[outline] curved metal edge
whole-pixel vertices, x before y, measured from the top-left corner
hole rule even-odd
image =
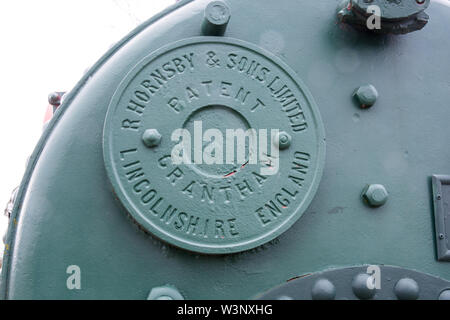
[[[195,0],[181,0],[170,6],[138,26],[118,42],[99,59],[88,71],[68,94],[62,105],[58,109],[48,126],[42,134],[32,154],[29,159],[28,165],[21,182],[17,196],[10,219],[6,238],[2,269],[0,279],[0,299],[8,299],[8,289],[10,270],[10,260],[14,250],[14,242],[16,231],[16,226],[19,216],[21,206],[33,172],[38,160],[50,134],[58,121],[59,121],[78,93],[84,86],[90,77],[103,66],[103,64],[123,46],[147,27],[174,11]]]
[[[400,266],[379,264],[373,265],[365,264],[363,265],[358,265],[328,268],[318,272],[310,272],[286,281],[264,292],[259,293],[251,298],[254,300],[273,300],[278,296],[282,301],[285,297],[294,300],[312,300],[310,294],[312,287],[312,283],[320,279],[326,279],[336,283],[339,277],[345,284],[350,297],[342,297],[342,283],[337,283],[336,289],[340,289],[341,293],[337,300],[344,298],[351,299],[360,299],[352,293],[351,280],[360,273],[369,275],[367,267],[375,267],[379,269],[381,279],[380,280],[383,287],[376,290],[382,290],[388,283],[387,290],[393,290],[396,282],[403,278],[411,278],[420,283],[430,282],[434,289],[436,296],[430,298],[429,294],[429,290],[422,290],[421,296],[418,300],[437,300],[439,296],[439,292],[446,290],[450,290],[450,281],[435,275],[423,272],[416,269],[412,269]],[[299,295],[305,293],[302,298],[296,298],[284,293],[294,291]],[[379,297],[376,292],[373,300],[387,300],[386,296]]]

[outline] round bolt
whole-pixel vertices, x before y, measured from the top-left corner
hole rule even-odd
[[[416,0],[416,2],[420,5],[424,4],[426,0]]]
[[[414,300],[418,299],[419,295],[419,287],[416,281],[412,279],[408,278],[404,278],[399,280],[396,284],[394,288],[394,291],[396,295],[399,300]]]
[[[283,131],[283,132],[278,133],[278,135],[275,141],[276,144],[280,150],[286,149],[290,147],[292,141],[292,137],[287,133]]]
[[[154,129],[149,129],[145,131],[142,137],[142,140],[145,145],[150,148],[152,148],[158,146],[161,142],[162,137],[158,130]]]
[[[360,108],[364,109],[372,107],[376,102],[378,98],[378,93],[376,89],[373,85],[367,84],[369,85],[364,85],[360,87],[355,91],[354,96]]]
[[[437,195],[436,199],[439,200],[441,200],[441,196],[439,195]]]
[[[450,300],[450,289],[445,289],[447,290],[442,291],[440,294],[438,299],[441,300]]]
[[[61,95],[57,92],[53,92],[49,94],[48,99],[49,104],[55,107],[56,107],[60,106],[61,102]]]
[[[368,299],[372,298],[375,294],[375,288],[371,289],[370,287],[369,289],[368,283],[371,279],[370,275],[365,273],[361,273],[356,276],[355,277],[352,282],[352,288],[354,295],[360,299]]]
[[[336,289],[334,285],[329,280],[325,279],[320,279],[315,282],[315,283],[312,289],[312,299],[315,300],[333,300],[335,297],[336,293]]]
[[[211,1],[207,6],[205,10],[204,16],[204,20],[202,28],[203,35],[208,36],[223,36],[231,16],[230,11],[228,7],[224,2],[220,1]]]
[[[444,234],[440,233],[439,235],[439,239],[442,239],[440,240],[444,239]]]
[[[387,202],[388,198],[388,193],[384,186],[379,184],[372,184],[365,187],[362,197],[371,207],[379,207],[383,205]]]
[[[164,286],[160,287],[156,287],[152,289],[148,296],[147,300],[184,300],[184,298],[179,291],[175,288],[171,286]]]

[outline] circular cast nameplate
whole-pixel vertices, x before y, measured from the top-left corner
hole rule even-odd
[[[106,119],[104,131],[104,157],[107,171],[115,192],[132,217],[146,230],[158,238],[175,246],[196,252],[210,254],[226,254],[250,249],[270,241],[288,229],[306,210],[316,191],[321,177],[325,155],[324,131],[319,112],[309,92],[294,72],[278,58],[254,45],[233,39],[208,37],[183,40],[167,46],[143,59],[124,79],[112,99]],[[238,132],[247,134],[240,142]]]

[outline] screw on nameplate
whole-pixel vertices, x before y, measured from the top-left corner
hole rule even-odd
[[[275,144],[276,142],[278,148],[281,150],[289,148],[292,142],[292,137],[287,133],[283,131],[279,133],[277,139],[275,140]]]
[[[161,142],[162,137],[158,130],[154,129],[149,129],[145,131],[142,137],[143,142],[147,147],[152,148],[158,146]]]

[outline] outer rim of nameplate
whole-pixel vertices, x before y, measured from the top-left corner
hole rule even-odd
[[[300,218],[310,205],[317,191],[323,172],[325,161],[325,131],[319,110],[311,94],[299,76],[288,65],[275,55],[253,44],[237,39],[222,37],[195,37],[177,41],[161,48],[150,54],[137,63],[123,79],[114,94],[108,107],[103,132],[103,156],[107,174],[116,195],[131,217],[145,230],[159,239],[173,246],[193,252],[204,254],[228,254],[240,252],[252,249],[271,241],[286,231]],[[127,194],[122,185],[114,164],[112,137],[113,133],[112,122],[121,97],[133,80],[140,72],[144,68],[154,60],[174,50],[187,46],[206,43],[233,45],[255,53],[270,61],[289,77],[306,100],[313,119],[315,131],[317,138],[317,150],[316,169],[308,191],[302,201],[283,222],[271,230],[249,240],[223,245],[202,243],[176,236],[155,224],[143,215]]]

